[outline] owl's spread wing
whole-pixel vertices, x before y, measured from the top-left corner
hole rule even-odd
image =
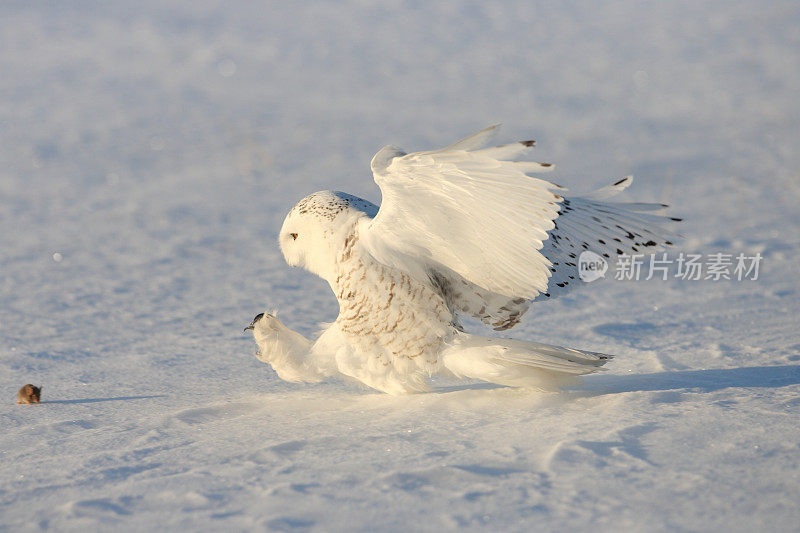
[[[442,264],[471,282],[492,292],[513,297],[530,297],[547,289],[547,261],[539,252],[558,212],[559,187],[544,180],[530,177],[525,173],[549,170],[549,166],[537,163],[509,161],[505,159],[523,153],[528,147],[521,143],[505,147],[479,150],[491,137],[497,127],[491,127],[442,150],[404,154],[393,148],[384,148],[373,159],[372,169],[383,198],[379,212],[370,224],[366,241],[372,255],[380,262],[391,264],[403,263],[409,259]]]
[[[378,214],[361,229],[361,242],[368,252],[381,263],[407,271],[418,277],[439,277],[455,289],[450,304],[500,329],[513,326],[532,300],[541,295],[552,295],[554,277],[562,290],[577,284],[577,254],[586,248],[601,253],[629,253],[635,248],[665,244],[665,232],[656,224],[665,218],[635,212],[651,209],[651,204],[609,204],[598,200],[623,190],[631,181],[627,178],[584,198],[565,199],[562,187],[528,174],[551,170],[553,165],[517,160],[533,148],[532,140],[495,147],[484,148],[498,130],[495,125],[441,150],[407,154],[390,145],[377,153],[372,162],[373,177],[383,193]]]

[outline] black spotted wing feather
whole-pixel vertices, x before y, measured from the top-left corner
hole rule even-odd
[[[665,204],[643,204],[607,203],[585,198],[565,199],[561,203],[559,215],[554,221],[554,228],[548,232],[549,237],[543,244],[541,252],[551,263],[548,290],[536,297],[533,301],[540,301],[560,296],[585,283],[580,279],[578,266],[581,252],[589,250],[603,257],[608,263],[607,277],[614,275],[614,266],[618,255],[648,254],[661,250],[677,241],[678,235],[666,228],[666,223],[680,220],[641,212],[663,209]]]

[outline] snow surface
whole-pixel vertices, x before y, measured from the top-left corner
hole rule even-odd
[[[395,530],[787,531],[800,524],[800,306],[797,259],[800,254],[800,33],[797,1],[631,2],[227,2],[45,2],[9,0],[0,4],[0,386],[0,530]],[[339,381],[310,386],[283,383],[253,356],[253,341],[240,330],[264,307],[277,307],[284,322],[307,335],[336,314],[336,303],[323,281],[284,265],[274,238],[284,215],[300,196],[331,187],[379,200],[369,172],[369,158],[387,142],[412,150],[435,148],[501,120],[508,140],[537,138],[539,158],[559,164],[552,180],[582,192],[632,172],[638,178],[627,199],[670,201],[675,216],[685,216],[683,251],[761,253],[765,258],[757,282],[604,282],[552,302],[537,304],[513,336],[617,354],[608,371],[565,393],[547,394],[475,384],[442,386],[435,393],[395,398]],[[16,390],[25,383],[44,384],[42,405],[14,406]]]

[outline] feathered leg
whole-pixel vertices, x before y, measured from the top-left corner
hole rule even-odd
[[[277,317],[269,313],[264,313],[256,316],[252,324],[244,329],[252,329],[254,337],[258,347],[256,354],[258,359],[271,365],[281,379],[293,382],[318,382],[329,374],[319,367],[308,357],[312,342],[300,334],[283,325]]]

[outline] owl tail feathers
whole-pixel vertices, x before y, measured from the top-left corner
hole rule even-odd
[[[594,352],[583,351],[533,342],[499,338],[483,337],[464,333],[459,335],[443,354],[443,365],[458,377],[474,378],[503,385],[538,388],[544,390],[556,390],[560,387],[574,385],[581,382],[580,375],[596,372],[613,356]]]

